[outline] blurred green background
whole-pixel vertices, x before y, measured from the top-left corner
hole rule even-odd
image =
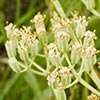
[[[50,23],[49,18],[50,20],[50,12],[55,9],[52,3],[48,0],[0,0],[0,100],[55,100],[55,98],[53,93],[50,87],[47,86],[47,83],[46,78],[39,76],[37,76],[29,72],[26,72],[21,74],[17,74],[11,70],[8,64],[7,63],[7,56],[4,45],[6,40],[6,33],[4,29],[5,25],[6,25],[6,21],[11,22],[17,25],[17,27],[20,27],[22,25],[31,25],[34,31],[34,25],[31,24],[30,21],[34,16],[36,13],[40,11],[41,13],[46,14],[47,17],[45,21],[46,27],[49,32]],[[96,43],[96,47],[99,51],[100,49],[100,19],[99,19],[87,10],[85,6],[82,4],[81,0],[59,0],[65,12],[67,17],[71,17],[71,12],[78,11],[80,16],[81,15],[89,16],[92,18],[89,20],[89,24],[87,28],[87,29],[94,30],[96,30],[96,34],[98,38],[95,42]],[[66,90],[66,95],[67,95],[69,99],[67,100],[86,100],[89,91],[81,85],[79,84],[78,84]],[[95,9],[99,12],[100,12],[100,6],[98,0],[96,0],[96,5]],[[99,77],[100,77],[100,72],[98,68],[96,66],[95,69]],[[85,77],[87,81],[88,81],[93,85],[95,84],[87,77],[88,78]],[[100,54],[99,52],[97,56],[98,60],[99,62],[100,60]],[[43,65],[43,63],[41,59],[37,59],[39,60],[38,62]]]

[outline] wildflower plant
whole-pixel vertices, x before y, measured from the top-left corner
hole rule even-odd
[[[57,100],[67,100],[66,94],[65,93],[65,89],[69,88],[78,83],[82,84],[84,86],[90,90],[93,93],[99,97],[100,97],[100,80],[95,71],[93,67],[96,62],[97,62],[96,55],[98,52],[98,50],[96,50],[94,40],[97,38],[95,34],[95,31],[86,30],[86,28],[88,24],[87,18],[84,16],[80,16],[79,17],[77,13],[72,13],[73,18],[67,18],[60,5],[58,1],[59,0],[52,0],[53,3],[57,10],[57,13],[56,11],[52,12],[52,15],[50,20],[51,22],[51,34],[53,34],[54,41],[53,42],[49,42],[47,37],[48,33],[45,27],[44,20],[46,16],[42,15],[40,12],[30,21],[35,24],[36,31],[31,31],[31,27],[29,26],[22,26],[22,28],[18,28],[14,25],[11,23],[5,27],[5,28],[7,35],[8,40],[7,40],[5,45],[9,59],[8,62],[10,66],[15,72],[19,73],[24,72],[29,70],[35,74],[43,76],[47,78],[48,84],[53,90]],[[82,77],[83,73],[87,73],[87,75],[91,78],[98,88],[99,89],[96,89],[88,83]],[[41,67],[35,60],[38,56],[43,58],[46,62],[46,64],[45,68]],[[41,54],[40,50],[42,48],[43,52]],[[79,69],[76,69],[76,66],[79,66]],[[63,63],[65,60],[65,64]]]

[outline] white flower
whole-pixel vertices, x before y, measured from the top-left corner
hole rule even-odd
[[[40,12],[33,18],[35,19],[30,21],[34,22],[32,21],[36,22],[35,23],[43,21],[45,17],[45,14],[44,16],[40,14]]]
[[[56,57],[60,56],[60,54],[57,48],[55,43],[49,43],[51,44],[47,46],[49,47],[47,47],[49,52],[48,54],[50,58]]]
[[[88,31],[87,30],[84,34],[84,45],[90,46],[91,45],[95,46],[94,45],[94,39],[96,39],[97,38],[94,32]]]
[[[6,33],[7,33],[7,37],[8,39],[12,39],[13,40],[18,38],[19,36],[19,31],[16,27],[16,25],[14,25],[11,23],[5,27]]]
[[[70,50],[78,52],[82,50],[79,50],[83,47],[82,46],[81,44],[76,42],[76,43],[72,45],[72,49]]]
[[[59,31],[58,33],[57,31],[56,38],[62,38],[63,39],[65,37],[70,36],[64,31]]]
[[[47,78],[48,82],[48,85],[54,88],[60,89],[64,89],[70,82],[71,81],[70,78],[71,78],[70,75],[70,70],[66,67],[60,66],[60,69],[59,69],[55,71],[55,69],[50,75],[49,74]]]
[[[82,28],[86,27],[88,24],[87,20],[86,22],[86,17],[85,16],[81,17],[81,15],[76,21],[75,19],[75,23],[76,23]]]
[[[70,73],[70,69],[69,68],[65,66],[64,68],[63,65],[59,71],[59,73],[61,76],[65,76],[65,77],[69,75]]]
[[[98,51],[92,46],[88,46],[85,51],[87,53],[85,54],[91,57],[95,55]]]
[[[20,58],[22,60],[27,62],[28,60],[28,51],[27,46],[24,45],[23,40],[22,42],[20,41],[17,47]]]
[[[50,43],[47,48],[49,50],[54,49],[55,48],[56,50],[56,44],[54,43]]]
[[[31,29],[31,27],[30,26],[26,27],[27,26],[22,26],[24,31],[24,33],[30,33]]]
[[[53,49],[49,51],[49,57],[51,57],[51,58],[60,56],[60,53],[56,51],[54,50],[56,49]]]
[[[76,34],[78,38],[82,38],[85,31],[86,31],[86,27],[88,24],[87,20],[86,22],[86,17],[84,15],[83,17],[79,17],[79,19],[75,20],[76,26]]]
[[[96,39],[97,38],[94,32],[92,32],[88,30],[88,32],[87,30],[84,34],[85,38],[90,39]]]

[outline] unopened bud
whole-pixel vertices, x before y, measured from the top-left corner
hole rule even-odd
[[[17,44],[16,46],[16,41],[7,41],[5,45],[7,52],[9,58],[17,56],[16,55],[16,50]]]
[[[17,59],[13,57],[9,59],[8,62],[12,70],[16,72],[20,72],[21,70],[21,69],[17,60],[15,60]]]

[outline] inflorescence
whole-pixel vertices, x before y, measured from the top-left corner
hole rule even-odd
[[[22,26],[22,28],[18,28],[14,25],[11,23],[5,27],[5,28],[7,35],[8,40],[7,40],[5,45],[9,59],[8,62],[11,68],[16,72],[23,72],[29,70],[37,74],[43,75],[47,77],[48,83],[48,85],[55,89],[66,89],[67,86],[71,86],[72,85],[75,79],[75,85],[77,82],[81,82],[81,80],[80,79],[83,72],[85,72],[88,74],[93,70],[93,66],[96,62],[96,53],[98,53],[98,50],[96,50],[94,40],[97,38],[95,34],[95,31],[86,30],[86,28],[88,24],[87,18],[84,16],[78,16],[77,13],[73,14],[72,13],[73,18],[62,18],[55,12],[53,12],[50,20],[51,22],[51,30],[50,34],[53,34],[54,41],[50,43],[47,37],[49,32],[47,32],[45,27],[44,20],[46,16],[43,15],[39,13],[30,21],[35,24],[36,31],[31,31],[31,26]],[[46,64],[45,69],[37,64],[35,61],[36,56],[44,57],[46,62]],[[80,70],[75,71],[74,67],[80,62],[81,63],[79,69]],[[42,54],[39,51],[41,47],[43,50]],[[80,78],[78,77],[77,79],[77,75],[80,75]],[[35,68],[31,67],[34,66]],[[64,64],[62,63],[65,62]]]

